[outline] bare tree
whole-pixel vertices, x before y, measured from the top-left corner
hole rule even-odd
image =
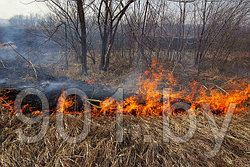
[[[65,48],[68,42],[69,43],[70,43],[76,54],[78,60],[81,65],[81,75],[84,74],[88,75],[87,74],[87,32],[85,12],[85,1],[81,0],[74,0],[76,1],[67,0],[66,2],[61,0],[44,0],[44,2],[46,2],[48,7],[53,14],[45,21],[48,26],[47,30],[49,36],[52,38],[53,35],[61,29],[62,35],[55,37],[55,42],[56,42],[61,46]],[[62,39],[66,39],[63,42]],[[74,12],[77,11],[76,13]]]
[[[199,75],[203,61],[211,58],[211,66],[214,66],[216,61],[220,60],[227,61],[229,53],[233,50],[237,37],[236,33],[240,28],[243,21],[249,13],[249,5],[246,0],[203,0],[199,1],[191,0],[160,0],[158,1],[148,0],[67,0],[66,2],[62,0],[51,0],[47,2],[54,15],[52,17],[54,28],[48,28],[52,35],[56,32],[60,36],[55,36],[55,41],[61,44],[66,49],[68,47],[72,48],[76,53],[78,62],[82,65],[82,73],[87,74],[87,56],[91,59],[94,65],[100,47],[100,70],[107,71],[113,54],[119,55],[119,52],[124,59],[127,50],[129,53],[129,62],[132,66],[134,59],[138,68],[141,63],[147,66],[151,64],[152,59],[165,59],[171,63],[184,63],[187,58],[194,61]],[[101,46],[99,47],[99,40]]]
[[[96,6],[98,22],[98,25],[102,43],[101,59],[100,66],[100,70],[102,70],[107,71],[107,70],[109,66],[111,50],[113,45],[115,36],[120,22],[122,18],[125,14],[130,5],[136,0],[129,0],[124,3],[124,0],[117,1],[113,0],[102,0],[99,2],[99,6]]]
[[[87,41],[86,26],[85,15],[83,5],[83,0],[77,0],[77,10],[80,22],[81,36],[81,47],[82,53],[80,57],[80,61],[82,65],[82,73],[85,72],[83,73],[87,74]]]
[[[249,13],[249,9],[247,7],[247,1],[243,0],[235,0],[227,1],[223,0],[219,1],[212,1],[204,0],[201,4],[196,6],[198,13],[201,17],[199,18],[201,23],[197,30],[197,40],[198,38],[196,52],[195,63],[198,67],[198,76],[200,72],[200,65],[204,57],[211,49],[215,45],[216,41],[222,40],[219,46],[223,48],[223,41],[228,43],[229,37],[227,34],[232,34],[237,30],[235,26],[239,25],[242,21],[243,18],[247,16],[247,13]]]

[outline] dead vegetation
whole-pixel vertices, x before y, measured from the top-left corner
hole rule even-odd
[[[228,60],[226,65],[222,63],[218,64],[213,68],[211,68],[211,57],[202,63],[202,71],[198,77],[197,74],[197,70],[195,66],[191,63],[191,65],[188,63],[170,62],[168,59],[164,58],[157,61],[158,65],[164,68],[164,71],[169,72],[173,72],[174,76],[181,82],[179,84],[189,82],[195,80],[199,82],[207,87],[212,87],[216,85],[223,87],[223,84],[229,81],[239,81],[243,79],[247,79],[248,75],[249,67],[245,64],[249,64],[249,54],[237,53],[228,55]],[[136,74],[145,72],[143,71],[149,68],[147,66],[143,66],[143,68],[138,71],[136,68],[137,66],[135,62],[131,64],[129,63],[129,59],[118,54],[110,59],[110,65],[109,69],[105,72],[97,70],[99,66],[98,62],[95,64],[88,58],[89,64],[89,73],[87,76],[83,75],[80,75],[81,71],[81,66],[77,63],[73,61],[69,62],[67,70],[64,64],[48,65],[41,65],[41,69],[49,69],[51,76],[56,78],[61,77],[66,77],[75,80],[82,80],[100,83],[112,83],[116,85],[124,85],[124,81],[125,81]],[[237,61],[235,60],[239,57],[243,58]],[[99,60],[97,57],[97,62]],[[156,59],[156,57],[152,57]]]
[[[165,70],[179,76],[179,83],[185,85],[194,79],[207,89],[215,88],[222,92],[227,93],[224,87],[226,82],[247,79],[249,68],[249,54],[248,49],[236,45],[242,45],[242,40],[238,34],[245,34],[240,25],[244,23],[244,19],[249,12],[245,1],[241,0],[233,2],[223,1],[216,5],[205,0],[201,2],[202,7],[195,3],[189,7],[185,4],[179,3],[180,10],[174,12],[165,1],[137,1],[125,15],[130,16],[122,20],[123,25],[119,26],[117,39],[108,40],[105,37],[102,41],[102,51],[99,45],[87,46],[88,44],[83,42],[87,36],[79,32],[78,28],[85,20],[78,21],[78,16],[75,11],[83,12],[83,10],[76,10],[76,5],[71,1],[67,0],[67,4],[63,1],[59,0],[50,5],[54,15],[40,30],[51,30],[47,35],[48,39],[55,41],[63,48],[64,55],[57,62],[47,63],[37,65],[39,82],[39,75],[45,75],[45,79],[65,77],[65,79],[82,80],[90,82],[111,83],[128,87],[127,82],[122,82],[132,76],[130,80],[136,80],[133,76],[134,69],[142,64],[141,71],[150,66],[153,60],[157,60],[159,64],[164,66]],[[163,143],[163,127],[162,118],[138,117],[130,115],[124,116],[124,139],[122,143],[116,142],[116,120],[113,116],[96,117],[92,119],[90,132],[85,140],[76,144],[70,144],[60,138],[56,128],[55,116],[50,116],[50,126],[44,138],[40,141],[33,144],[27,144],[19,141],[16,132],[20,127],[29,137],[39,133],[41,127],[40,123],[28,126],[9,114],[0,104],[0,166],[116,166],[226,166],[249,166],[250,152],[249,139],[250,135],[249,108],[241,115],[232,119],[219,153],[213,158],[209,159],[203,154],[213,149],[215,142],[213,134],[205,116],[201,112],[197,117],[197,131],[191,140],[182,144],[177,144],[172,141]],[[82,130],[84,116],[80,115],[65,115],[64,122],[67,132],[73,136],[79,134]],[[186,133],[189,121],[185,116],[176,116],[171,119],[171,129],[177,135],[181,136]],[[98,28],[102,28],[96,19],[91,20],[85,28],[88,32],[90,43],[94,43],[98,40],[91,36],[100,30],[94,30],[93,25],[99,24]],[[36,81],[30,67],[13,68],[19,72],[27,68],[27,75],[19,75],[23,82]],[[5,66],[5,62],[0,61],[1,70],[5,69],[9,80],[16,80],[17,75],[11,75]],[[112,6],[106,6],[107,10],[99,10],[95,12],[85,12],[91,14],[95,17],[100,13],[115,10]],[[215,115],[218,126],[221,127],[224,117]],[[187,21],[185,15],[192,18],[191,27],[186,27]],[[70,8],[69,13],[60,9],[60,6]],[[0,48],[11,49],[5,44],[1,44]],[[110,56],[109,61],[103,62],[102,59]],[[86,48],[93,52],[93,56],[87,52]],[[243,44],[247,46],[248,37]],[[188,42],[184,42],[190,38],[195,38]],[[233,8],[226,8],[227,4]],[[61,21],[60,25],[54,24]],[[89,75],[81,75],[87,72]],[[71,49],[75,50],[72,55]],[[111,47],[114,41],[115,46]],[[59,9],[54,7],[59,5]],[[110,47],[108,41],[111,41]],[[245,105],[249,105],[249,101]]]
[[[59,137],[55,124],[55,116],[50,116],[50,126],[44,138],[39,142],[32,144],[27,144],[19,141],[15,132],[20,128],[29,136],[35,135],[40,129],[39,123],[31,126],[27,126],[15,117],[10,115],[2,109],[0,121],[0,140],[1,144],[0,155],[0,166],[63,166],[157,166],[249,166],[249,143],[250,133],[249,110],[243,115],[233,118],[230,124],[221,148],[218,154],[213,158],[209,159],[205,157],[204,152],[211,151],[215,143],[214,138],[209,125],[206,119],[202,113],[197,116],[197,129],[193,138],[188,142],[181,144],[176,144],[171,141],[169,143],[163,142],[162,133],[162,118],[136,117],[128,115],[124,116],[124,139],[122,143],[116,142],[116,125],[114,117],[98,117],[92,118],[91,125],[91,129],[86,139],[79,143],[75,144],[68,143]],[[84,116],[80,115],[66,115],[64,118],[64,124],[68,133],[72,136],[79,134],[82,129]],[[181,136],[187,131],[189,120],[184,116],[171,117],[171,123],[170,127],[175,134]],[[224,117],[216,117],[217,124],[220,128]]]
[[[37,134],[41,128],[40,124],[36,124],[31,126],[26,125],[13,116],[10,116],[5,109],[1,108],[0,127],[1,166],[104,166],[212,166],[248,166],[250,157],[249,152],[250,148],[249,143],[250,132],[249,111],[249,107],[245,114],[234,118],[231,122],[219,153],[213,158],[209,159],[205,157],[204,153],[213,149],[215,140],[207,120],[202,113],[197,116],[197,129],[193,138],[188,142],[181,144],[177,144],[171,141],[169,143],[163,142],[162,117],[156,118],[144,117],[124,116],[124,141],[121,143],[116,142],[116,126],[115,118],[111,116],[105,117],[96,117],[92,119],[90,132],[85,140],[77,144],[69,144],[57,135],[55,116],[50,116],[50,126],[44,138],[39,142],[32,144],[27,144],[19,141],[16,132],[18,128],[22,129],[30,136]],[[97,65],[89,66],[89,79],[79,75],[81,68],[71,63],[68,70],[62,71],[63,66],[55,66],[53,76],[66,76],[69,78],[80,80],[82,79],[86,80],[91,79],[101,80],[103,78],[107,81],[121,83],[130,69],[126,66],[128,63],[119,57],[116,59],[111,59],[110,69],[105,74],[95,70]],[[222,72],[215,69],[211,70],[210,68],[200,74],[198,81],[205,87],[210,88],[217,85],[219,89],[223,89],[223,83],[230,80],[238,81],[241,78],[245,78],[245,75]],[[185,83],[191,79],[195,79],[196,73],[195,69],[186,67],[179,63],[166,65],[167,61],[163,61],[159,63],[165,66],[167,70],[179,75],[180,83]],[[82,129],[84,119],[82,115],[66,115],[64,121],[65,126],[68,132],[73,136],[78,134]],[[187,131],[189,120],[183,116],[172,117],[171,128],[175,134],[181,136]],[[225,117],[215,116],[219,128]],[[248,100],[246,105],[250,105]],[[115,73],[116,69],[119,72]]]
[[[106,83],[113,83],[118,85],[122,83],[129,75],[135,72],[135,64],[129,64],[129,60],[125,57],[119,56],[121,55],[116,55],[116,56],[110,59],[110,65],[109,69],[105,72],[97,70],[99,66],[99,63],[94,64],[90,59],[88,59],[89,63],[88,75],[80,75],[81,71],[81,65],[78,64],[74,59],[68,64],[68,68],[65,67],[65,64],[54,64],[52,65],[48,64],[44,64],[40,65],[41,70],[42,69],[48,69],[51,76],[56,78],[61,77],[66,77],[70,79],[77,80],[83,80],[92,82],[96,82],[101,84]],[[98,57],[97,60],[99,60]]]

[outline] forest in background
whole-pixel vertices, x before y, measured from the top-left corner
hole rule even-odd
[[[75,1],[67,0],[52,0],[48,1],[44,1],[51,12],[45,16],[36,15],[24,16],[20,15],[12,17],[9,21],[10,25],[6,28],[0,28],[0,34],[6,32],[12,32],[12,36],[4,40],[4,35],[0,35],[0,40],[4,43],[12,41],[18,47],[29,52],[44,47],[37,55],[34,61],[29,57],[31,61],[39,62],[39,59],[43,60],[53,47],[58,53],[54,56],[57,61],[57,66],[66,71],[62,75],[75,76],[80,79],[85,77],[99,79],[102,77],[115,73],[115,77],[134,71],[141,71],[151,66],[153,59],[172,68],[178,66],[181,68],[191,68],[197,76],[208,71],[217,73],[228,72],[238,74],[248,75],[249,67],[249,3],[244,0],[225,0],[213,1],[203,0],[199,1],[191,0],[179,0],[181,1],[167,0],[152,1],[150,0],[122,0],[118,1],[112,0],[79,0]],[[44,41],[50,42],[45,48]],[[42,61],[38,65],[50,63]]]

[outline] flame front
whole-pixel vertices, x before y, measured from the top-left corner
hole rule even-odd
[[[145,72],[144,77],[140,75],[138,84],[139,88],[135,95],[125,99],[123,105],[124,105],[123,112],[125,114],[132,114],[138,116],[144,115],[149,116],[158,116],[162,115],[163,111],[163,92],[161,88],[165,87],[172,90],[169,96],[169,103],[173,104],[176,102],[184,102],[190,104],[191,110],[196,111],[201,109],[203,103],[207,103],[210,104],[211,111],[217,114],[222,115],[226,113],[228,108],[231,103],[236,103],[237,107],[233,114],[237,115],[247,111],[246,104],[249,99],[249,93],[250,87],[248,84],[248,80],[244,80],[239,83],[233,82],[229,82],[226,84],[229,87],[228,92],[221,88],[214,88],[208,89],[204,86],[200,86],[198,82],[194,81],[190,82],[187,86],[178,86],[178,80],[174,78],[173,73],[165,73],[163,67],[158,67],[156,61],[153,61],[152,66]],[[94,115],[101,115],[114,114],[116,107],[119,103],[113,99],[108,99],[100,104],[100,111],[96,107],[94,111],[98,111]],[[180,113],[184,114],[187,112],[182,112]],[[177,111],[172,114],[175,115]]]
[[[77,102],[76,98],[72,97],[67,97],[65,96],[67,92],[64,90],[63,90],[61,95],[58,100],[57,108],[57,112],[61,113],[72,114],[78,114],[82,112],[80,111],[76,111],[76,107],[74,106],[77,106],[78,100]]]
[[[225,84],[225,90],[215,84],[215,87],[209,89],[195,81],[190,82],[187,84],[181,83],[175,78],[171,72],[169,73],[165,72],[163,68],[153,61],[152,65],[144,74],[139,77],[138,89],[133,96],[124,99],[123,103],[111,98],[104,99],[104,101],[99,101],[100,105],[95,105],[90,102],[88,103],[92,105],[92,116],[113,115],[121,111],[125,114],[132,114],[138,116],[142,115],[159,117],[163,112],[163,92],[162,88],[168,88],[172,90],[169,96],[169,104],[171,105],[177,102],[184,102],[190,104],[192,111],[197,111],[201,109],[203,103],[209,103],[212,112],[216,114],[222,115],[226,113],[228,108],[231,103],[236,103],[237,107],[234,113],[236,115],[247,112],[247,106],[249,102],[249,93],[250,87],[248,84],[249,80],[243,80],[240,82],[233,82],[231,81]],[[58,100],[57,112],[72,114],[78,114],[83,112],[84,107],[76,108],[79,102],[76,98],[72,97],[65,98],[66,91],[62,91],[62,93]],[[14,113],[14,101],[11,95],[11,90],[3,90],[0,101],[3,106],[9,109],[10,113]],[[34,114],[40,114],[40,111],[33,111],[31,107],[27,104],[22,107],[22,111],[26,110],[30,111]],[[187,112],[180,109],[180,113],[177,109],[173,114],[174,115],[178,113],[184,114]]]

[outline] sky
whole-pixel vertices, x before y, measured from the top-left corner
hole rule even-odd
[[[48,11],[48,10],[43,2],[33,2],[35,0],[0,0],[0,19],[8,19],[15,15],[19,15],[20,14],[24,15],[28,15],[32,13],[35,14],[37,13],[43,15],[47,13]],[[32,2],[34,3],[28,4],[26,3],[29,3]]]

